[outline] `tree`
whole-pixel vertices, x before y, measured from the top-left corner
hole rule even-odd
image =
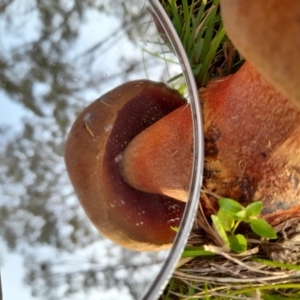
[[[83,107],[108,89],[109,83],[116,85],[129,76],[132,70],[143,72],[144,65],[133,56],[129,57],[119,53],[114,59],[116,67],[114,73],[107,76],[105,67],[100,69],[110,55],[110,49],[123,35],[127,36],[127,43],[134,45],[137,41],[133,33],[142,33],[150,17],[136,8],[139,1],[134,0],[112,4],[108,1],[47,1],[25,1],[20,4],[17,0],[7,1],[0,3],[1,27],[0,39],[3,49],[0,54],[0,92],[6,100],[17,102],[28,112],[22,122],[22,130],[16,132],[12,127],[0,126],[0,196],[0,236],[10,249],[23,254],[26,270],[26,282],[31,288],[33,295],[48,299],[68,298],[98,288],[108,289],[114,287],[124,290],[135,298],[143,292],[151,274],[141,275],[139,284],[133,283],[135,271],[143,272],[149,266],[156,267],[152,262],[155,257],[158,264],[163,258],[123,250],[102,239],[87,219],[74,194],[66,173],[63,160],[64,146],[66,135],[77,114]],[[111,34],[101,27],[103,20],[109,17],[116,25]],[[91,20],[95,21],[97,33],[93,34],[85,28],[86,24],[90,24]],[[92,41],[85,37],[86,33],[91,34]],[[109,255],[114,259],[106,259]]]

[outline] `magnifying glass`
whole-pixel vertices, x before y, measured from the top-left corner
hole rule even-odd
[[[144,77],[129,72],[129,77],[135,80],[127,81],[104,94],[82,111],[73,125],[66,142],[65,159],[68,172],[72,183],[83,207],[90,220],[103,235],[123,247],[136,251],[156,251],[171,248],[157,275],[145,294],[143,299],[153,299],[157,297],[171,275],[183,250],[193,223],[200,195],[204,157],[202,121],[198,93],[190,65],[177,33],[164,10],[158,1],[149,1],[148,5],[142,7],[141,15],[148,12],[148,22],[140,21],[142,35],[137,37],[137,52],[141,53],[145,71]],[[182,129],[179,122],[172,120],[176,113],[181,121],[187,113],[190,124],[187,131],[180,134],[187,141],[182,148],[172,143],[172,137],[177,138]],[[174,134],[167,133],[164,128],[158,129],[155,142],[142,138],[166,118],[171,119],[170,127]],[[147,179],[137,183],[127,171],[132,165],[136,162],[133,178],[137,174]],[[157,77],[158,71],[151,72],[152,65],[159,65],[159,60],[162,64],[162,84]],[[182,184],[182,173],[187,172],[186,183]],[[152,61],[147,65],[145,54],[150,55]],[[144,150],[148,153],[142,159],[138,158]],[[190,164],[186,164],[184,160],[190,160]],[[183,165],[183,169],[179,169],[179,163]],[[134,145],[140,145],[138,151]],[[164,160],[160,154],[166,155]],[[192,130],[192,137],[188,138]],[[153,186],[154,190],[149,185]]]
[[[179,38],[169,18],[159,2],[154,0],[149,0],[149,2],[157,20],[162,26],[172,45],[172,46],[180,61],[188,89],[190,98],[190,102],[193,118],[194,148],[193,173],[190,185],[190,193],[180,227],[180,228],[168,257],[161,270],[146,294],[143,299],[156,299],[164,287],[167,283],[173,272],[187,241],[195,216],[198,205],[202,180],[202,176],[204,160],[202,116],[201,117],[200,102],[198,98],[198,93],[194,78],[187,56]]]

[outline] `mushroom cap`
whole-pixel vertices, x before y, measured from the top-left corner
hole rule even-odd
[[[102,234],[113,241],[127,248],[140,251],[158,250],[170,247],[176,233],[170,226],[178,227],[185,207],[183,203],[165,196],[151,194],[136,190],[127,184],[123,179],[119,170],[119,164],[122,159],[122,153],[126,146],[136,135],[161,118],[185,103],[185,101],[178,92],[169,88],[165,84],[142,80],[126,83],[105,94],[87,107],[78,117],[73,125],[68,137],[65,150],[65,158],[68,174],[83,208],[91,221]]]
[[[300,86],[299,82],[300,74],[300,16],[300,6],[298,1],[276,1],[272,0],[256,1],[226,0],[221,0],[221,14],[226,32],[239,52],[266,78],[279,90],[291,99],[296,100],[300,105]]]

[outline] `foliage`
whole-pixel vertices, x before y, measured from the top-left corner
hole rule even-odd
[[[213,79],[232,73],[232,69],[242,61],[234,50],[232,45],[226,36],[221,19],[219,7],[219,0],[207,1],[208,0],[198,1],[191,1],[190,5],[188,0],[180,1],[180,5],[176,0],[164,0],[163,4],[180,38],[188,57],[197,83],[199,87],[204,85]]]
[[[203,229],[203,240],[198,244],[205,246],[190,246],[186,247],[170,282],[159,300],[182,299],[213,299],[217,300],[226,299],[261,299],[265,300],[274,299],[298,299],[300,295],[300,283],[299,279],[300,269],[298,265],[270,260],[262,257],[266,257],[267,252],[264,244],[267,243],[276,253],[280,249],[286,254],[283,243],[269,243],[264,239],[275,238],[280,239],[273,228],[267,222],[257,222],[257,220],[263,220],[258,217],[262,209],[262,203],[258,201],[251,204],[244,208],[236,201],[226,198],[220,198],[218,214],[211,219],[218,219],[214,225],[220,235],[224,234],[223,238],[225,246],[219,247],[204,244],[212,242]],[[244,243],[239,241],[235,245],[231,244],[230,237],[236,236],[235,231],[241,222],[245,222],[250,225],[254,220],[253,233],[248,232],[247,238],[254,234],[264,238],[260,241],[252,237],[248,240],[252,249],[245,251]],[[283,227],[283,231],[279,234],[285,239],[286,230],[293,228],[293,224],[287,223]],[[295,263],[299,262],[300,253],[298,248],[297,257]],[[230,248],[235,252],[244,252],[237,254],[229,252]],[[293,247],[290,240],[286,247]],[[299,219],[295,223],[297,233]],[[295,247],[299,245],[296,238]],[[289,257],[286,257],[287,261],[291,261]],[[195,233],[190,236],[195,238]],[[246,241],[246,235],[242,235]],[[190,238],[190,244],[194,238]]]
[[[224,198],[219,198],[219,210],[217,214],[211,216],[213,223],[218,233],[222,239],[224,243],[226,248],[230,249],[238,253],[241,253],[247,250],[247,241],[246,237],[242,234],[235,234],[237,228],[241,222],[249,223],[253,232],[259,236],[270,239],[276,239],[277,235],[274,229],[263,219],[258,217],[262,209],[263,205],[261,201],[257,201],[250,204],[245,208],[238,202],[232,199]]]
[[[162,300],[173,300],[177,299],[196,300],[220,300],[229,299],[227,300],[242,299],[280,300],[295,299],[299,299],[300,295],[299,290],[299,283],[267,283],[262,280],[263,283],[254,283],[255,279],[254,277],[253,283],[247,284],[233,278],[231,282],[227,282],[224,284],[217,284],[215,285],[211,282],[207,283],[200,280],[193,276],[193,279],[183,278],[183,276],[174,276],[171,280],[167,290],[165,292],[159,299]],[[278,290],[277,294],[275,290]],[[290,281],[291,279],[286,280]]]

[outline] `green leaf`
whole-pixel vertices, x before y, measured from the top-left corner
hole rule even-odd
[[[217,216],[213,215],[211,217],[214,225],[219,235],[225,244],[225,245],[229,245],[229,241],[226,233],[221,221],[220,220]]]
[[[203,82],[204,80],[209,67],[211,64],[215,56],[217,50],[220,44],[226,33],[224,28],[220,29],[211,43],[209,50],[209,51],[203,61],[202,67],[197,77],[197,80],[199,80],[199,82]]]
[[[239,219],[244,220],[246,217],[246,210],[244,209],[235,214],[235,217]]]
[[[232,199],[228,198],[220,198],[219,200],[219,204],[220,208],[224,209],[226,211],[233,213],[234,215],[240,211],[244,209],[242,205],[236,201]]]
[[[185,248],[182,254],[182,257],[195,257],[210,256],[214,256],[215,254],[211,252],[204,250],[204,247],[202,246],[198,246],[200,247],[185,247]]]
[[[286,269],[291,270],[295,270],[300,271],[300,266],[292,264],[282,263],[274,261],[264,259],[256,258],[252,258],[253,261],[255,261],[259,262],[268,266],[275,267],[283,268]]]
[[[253,232],[262,237],[273,239],[277,238],[277,235],[274,229],[268,224],[266,220],[259,218],[257,219],[250,219],[250,225]]]
[[[263,205],[262,201],[258,201],[254,202],[250,204],[246,207],[246,213],[247,217],[249,217],[258,216],[260,213],[263,207]]]
[[[188,49],[189,47],[189,41],[191,40],[190,31],[190,23],[191,15],[192,15],[190,11],[189,12],[188,1],[182,1],[183,14],[183,18],[184,22],[186,28],[185,28],[182,41],[183,45],[185,45],[185,49]]]
[[[221,208],[220,208],[217,214],[217,216],[223,227],[225,231],[231,231],[234,225],[234,215],[225,210]]]
[[[205,29],[204,42],[201,55],[200,57],[200,61],[204,61],[207,55],[210,50],[213,37],[214,29],[214,25],[213,27],[214,21],[214,19],[217,11],[217,7],[214,5],[212,5],[210,9],[209,9],[205,18],[202,25]]]
[[[238,235],[228,236],[228,238],[230,246],[230,247],[234,252],[241,253],[247,250],[247,242],[246,238],[242,235],[240,234],[236,234]]]

